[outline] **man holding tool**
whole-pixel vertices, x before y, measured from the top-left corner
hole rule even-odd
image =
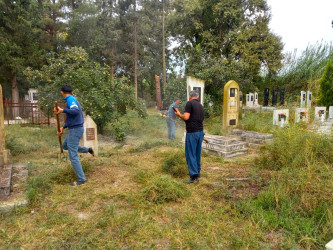
[[[77,181],[70,183],[71,186],[76,186],[81,185],[86,183],[86,178],[83,171],[78,154],[78,152],[83,153],[88,153],[94,155],[92,148],[83,147],[78,144],[83,134],[84,130],[83,126],[84,122],[84,119],[81,106],[73,95],[73,88],[69,85],[64,85],[61,89],[61,93],[65,100],[67,104],[65,110],[59,107],[54,109],[55,114],[66,113],[66,122],[64,126],[59,129],[61,130],[56,133],[60,136],[63,134],[63,130],[68,127],[69,131],[62,145],[63,149],[68,150],[70,160],[73,168],[78,177]]]
[[[199,181],[201,166],[201,151],[202,143],[204,136],[203,128],[204,112],[203,106],[199,103],[199,94],[195,91],[190,91],[189,96],[189,100],[186,104],[184,114],[181,114],[177,108],[174,108],[175,114],[185,121],[186,125],[185,153],[187,163],[190,177],[190,180],[184,182],[187,183],[198,183]]]
[[[176,126],[176,117],[174,109],[173,111],[173,106],[174,108],[178,108],[179,102],[180,104],[180,100],[179,98],[175,98],[173,103],[170,106],[168,111],[168,115],[166,119],[167,123],[168,131],[168,138],[172,140],[177,138],[175,136]]]

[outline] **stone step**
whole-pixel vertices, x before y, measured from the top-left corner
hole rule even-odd
[[[246,154],[248,153],[248,149],[243,149],[227,152],[222,151],[218,150],[215,150],[207,148],[203,148],[203,152],[204,151],[208,153],[212,153],[216,154],[225,158],[229,158],[237,156]]]
[[[8,164],[1,167],[0,168],[0,196],[6,196],[10,195],[11,185],[11,179],[13,166],[12,164]]]
[[[210,143],[212,142],[206,143],[205,140],[202,144],[203,149],[204,148],[221,151],[228,152],[234,151],[236,150],[245,149],[247,145],[247,143],[246,142],[236,141],[232,144],[227,144],[227,145],[215,143]]]

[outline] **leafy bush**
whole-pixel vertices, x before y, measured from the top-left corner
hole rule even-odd
[[[147,183],[145,188],[143,188],[141,192],[144,199],[148,201],[153,203],[158,204],[169,202],[174,202],[185,197],[189,196],[189,192],[185,185],[174,180],[168,175],[163,175],[159,176],[156,176]]]
[[[178,150],[177,152],[171,151],[169,151],[168,155],[164,161],[162,163],[161,168],[163,172],[171,175],[174,177],[183,177],[187,175],[188,171],[186,165],[185,155],[184,150]]]

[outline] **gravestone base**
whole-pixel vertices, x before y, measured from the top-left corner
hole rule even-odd
[[[9,163],[10,161],[10,151],[8,150],[4,150],[0,152],[0,166],[2,166]]]
[[[257,147],[262,144],[270,143],[272,141],[273,137],[273,135],[272,134],[268,134],[251,131],[246,131],[239,129],[234,129],[232,132],[232,134],[237,136],[239,137],[241,141],[247,142],[249,147]]]
[[[0,167],[0,196],[9,196],[10,194],[11,189],[12,171],[12,164],[7,164]]]
[[[0,212],[7,212],[15,208],[27,205],[28,203],[27,199],[26,198],[26,184],[28,176],[28,165],[26,164],[9,164],[7,165],[11,165],[11,183],[8,189],[8,187],[7,187],[6,191],[7,191],[6,195],[1,195],[0,196]],[[7,195],[8,194],[8,190],[10,195]]]

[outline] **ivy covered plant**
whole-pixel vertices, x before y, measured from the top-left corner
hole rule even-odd
[[[40,107],[43,111],[52,112],[54,101],[61,101],[60,89],[62,85],[69,84],[73,87],[75,95],[79,101],[83,110],[93,118],[97,125],[100,132],[103,132],[103,129],[106,124],[115,120],[120,116],[126,113],[128,109],[136,109],[140,117],[147,117],[145,106],[142,100],[136,101],[133,87],[127,78],[122,78],[111,80],[109,67],[100,65],[99,63],[89,61],[89,57],[85,50],[81,48],[74,47],[65,50],[58,54],[52,53],[48,56],[47,63],[39,70],[26,69],[25,74],[28,78],[39,90],[39,97]]]

